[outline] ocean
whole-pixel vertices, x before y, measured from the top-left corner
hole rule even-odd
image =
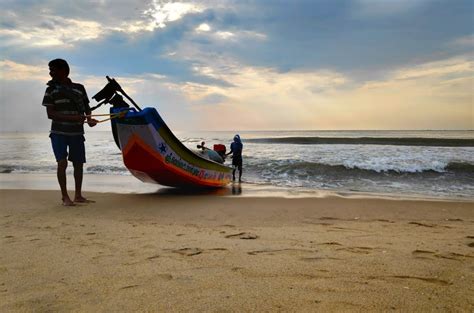
[[[474,131],[244,131],[239,133],[244,145],[243,157],[244,163],[243,179],[245,183],[261,186],[274,186],[300,190],[321,190],[335,192],[353,192],[445,198],[474,199]],[[47,132],[43,133],[0,133],[0,173],[54,173],[56,166]],[[86,132],[87,163],[85,165],[85,173],[112,175],[130,175],[123,164],[121,154],[116,146],[111,132]],[[225,144],[228,149],[235,132],[176,132],[175,135],[192,150],[204,140],[209,148],[214,144]]]

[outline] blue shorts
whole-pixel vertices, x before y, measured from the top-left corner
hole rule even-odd
[[[84,146],[85,139],[83,135],[76,135],[72,136],[52,133],[51,132],[50,136],[53,149],[55,157],[58,162],[61,160],[68,158],[68,160],[74,163],[86,163],[85,150],[85,144]]]

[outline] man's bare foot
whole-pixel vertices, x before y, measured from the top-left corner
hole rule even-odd
[[[87,199],[81,196],[79,197],[75,197],[74,202],[81,203],[95,203],[95,201]]]
[[[70,200],[70,198],[68,197],[66,198],[62,198],[62,202],[63,200],[62,205],[65,206],[75,206],[74,202]]]

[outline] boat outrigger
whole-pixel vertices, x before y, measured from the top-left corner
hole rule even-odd
[[[142,109],[130,98],[116,81],[107,76],[108,84],[93,97],[99,104],[94,109],[105,103],[111,104],[110,113],[112,130],[115,141],[122,153],[124,164],[133,175],[142,181],[174,187],[223,187],[230,182],[232,168],[218,162],[205,158],[207,154],[204,150],[199,154],[187,148],[171,131],[155,108],[149,107]],[[121,95],[128,99],[135,106],[131,108]],[[223,163],[224,156],[220,150]]]

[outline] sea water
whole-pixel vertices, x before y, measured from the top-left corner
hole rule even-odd
[[[244,170],[243,181],[248,184],[284,187],[299,190],[324,190],[338,192],[358,192],[423,196],[445,198],[474,198],[474,131],[245,131],[239,133],[244,144],[243,157]],[[55,173],[56,165],[47,133],[2,133],[0,137],[0,173]],[[117,147],[110,132],[96,132],[86,132],[87,163],[85,165],[85,173],[116,175],[131,175],[124,166],[121,153]],[[175,135],[189,148],[193,149],[204,140],[210,149],[215,144],[224,144],[228,148],[235,132],[176,132]],[[229,158],[226,163],[232,163]]]

